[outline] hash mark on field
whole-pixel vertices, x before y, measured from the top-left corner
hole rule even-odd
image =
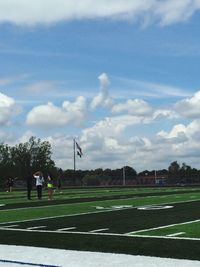
[[[66,231],[76,229],[76,227],[67,227],[69,228],[64,228],[58,229],[55,231]]]
[[[26,228],[29,230],[39,229],[42,228],[46,228],[48,226],[34,226],[36,227],[32,227]]]
[[[167,236],[171,237],[181,235],[186,233],[184,232],[177,232],[179,233],[168,234]]]
[[[7,226],[2,226],[6,228],[18,227],[20,225],[5,225]]]
[[[93,233],[105,231],[110,229],[109,228],[105,228],[103,229],[98,229],[90,231],[88,232]]]

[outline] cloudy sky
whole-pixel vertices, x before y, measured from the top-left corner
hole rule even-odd
[[[53,158],[57,166],[66,169],[73,169],[73,137],[77,140],[83,151],[83,158],[77,160],[77,169],[109,168],[113,169],[128,165],[139,171],[167,168],[172,161],[177,160],[180,164],[184,163],[200,169],[200,36],[199,32],[200,18],[200,0],[41,0],[0,0],[0,141],[11,145],[27,141],[32,135],[52,143]]]

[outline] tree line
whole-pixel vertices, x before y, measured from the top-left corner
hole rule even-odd
[[[55,179],[59,177],[61,178],[64,185],[72,186],[76,185],[78,186],[87,185],[91,186],[106,185],[117,185],[122,184],[123,177],[125,173],[126,181],[133,181],[133,184],[138,184],[138,177],[146,175],[154,175],[155,170],[151,171],[147,170],[137,173],[135,169],[129,166],[125,166],[117,169],[104,169],[100,168],[93,170],[79,170],[75,171],[71,169],[64,170],[60,168],[56,167],[55,163],[52,159],[52,151],[51,144],[47,141],[41,141],[41,139],[32,136],[27,142],[20,143],[14,146],[9,146],[8,144],[0,143],[0,186],[2,187],[9,177],[18,177],[21,182],[25,182],[28,175],[36,171],[41,170],[44,174],[51,173]],[[183,162],[181,166],[176,160],[169,165],[168,169],[156,170],[157,175],[167,175],[168,179],[168,184],[189,184],[200,183],[200,170],[193,168]]]

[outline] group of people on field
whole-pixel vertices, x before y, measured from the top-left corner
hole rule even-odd
[[[37,192],[37,197],[40,201],[42,198],[42,191],[45,180],[42,172],[40,171],[38,171],[33,174],[29,173],[27,176],[27,197],[30,201],[31,199],[31,194],[33,183],[34,178]],[[48,173],[46,182],[48,191],[48,200],[52,200],[53,198],[54,187],[53,178],[50,173]],[[12,192],[12,189],[14,182],[17,178],[17,177],[15,178],[8,178],[7,183],[8,188],[7,192]],[[61,187],[61,182],[59,177],[57,183],[57,188],[60,189]]]

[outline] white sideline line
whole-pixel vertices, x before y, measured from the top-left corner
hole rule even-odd
[[[93,233],[105,231],[110,229],[109,228],[105,228],[103,229],[98,229],[90,231],[88,232]]]
[[[108,233],[94,233],[88,232],[68,231],[61,231],[55,230],[57,231],[47,230],[36,230],[30,229],[26,228],[28,229],[15,228],[11,229],[13,228],[8,228],[0,227],[0,230],[12,231],[27,232],[43,233],[47,233],[62,234],[74,234],[91,235],[100,235],[115,236],[119,236],[123,237],[121,236],[132,237],[124,234]]]
[[[175,237],[163,236],[159,236],[143,235],[139,235],[135,234],[137,235],[132,235],[132,237],[143,238],[150,238],[163,239],[167,239],[182,240],[187,240],[196,241],[200,241],[200,238],[196,238],[184,237]],[[131,237],[130,235],[127,236]]]
[[[142,230],[132,231],[134,232],[125,233],[128,235],[134,234],[141,233],[149,231],[163,229],[163,228],[167,228],[180,225],[184,225],[193,223],[200,222],[200,219],[197,220],[189,221],[181,223],[172,224],[163,226],[150,228]]]
[[[200,238],[179,237],[158,236],[154,236],[146,235],[145,236],[139,235],[135,234],[137,235],[118,234],[114,233],[95,233],[87,232],[65,231],[67,232],[61,231],[43,230],[36,230],[22,229],[6,228],[0,227],[0,230],[12,231],[27,232],[44,233],[61,234],[69,234],[86,235],[112,236],[116,236],[128,238],[134,238],[132,237],[143,238],[148,238],[165,239],[170,239],[183,240],[187,240],[200,241]]]
[[[69,228],[64,228],[58,229],[55,231],[66,231],[76,229],[76,227],[67,227]]]
[[[37,226],[33,227],[29,227],[26,229],[31,230],[37,229],[46,228],[48,226]]]
[[[166,235],[169,237],[172,237],[180,235],[185,234],[185,232],[180,232],[176,233]]]

